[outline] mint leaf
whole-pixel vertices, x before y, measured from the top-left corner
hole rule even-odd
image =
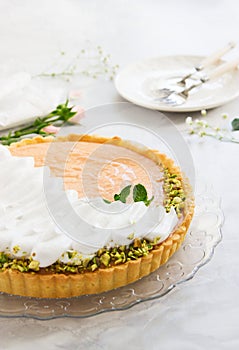
[[[148,206],[150,205],[154,198],[154,196],[152,196],[152,198],[148,200],[144,201],[145,205]]]
[[[103,201],[108,204],[110,204],[112,202],[108,200],[103,198]]]
[[[236,118],[232,121],[231,126],[232,124],[232,130],[234,131],[239,130],[239,118]]]
[[[134,202],[138,202],[142,201],[144,202],[148,200],[147,196],[147,192],[145,188],[142,184],[138,184],[134,186],[133,191],[133,198]]]
[[[116,201],[120,200],[120,194],[115,194],[114,197],[115,202]]]
[[[119,193],[121,194],[115,194],[114,196],[114,200],[117,201],[119,200],[120,201],[124,203],[126,203],[126,200],[130,193],[130,191],[131,185],[129,185],[122,189],[123,190]]]
[[[141,184],[138,184],[134,186],[133,191],[133,198],[134,202],[139,202],[143,201],[146,206],[149,206],[152,201],[153,201],[154,197],[154,196],[150,199],[148,199],[148,196],[146,188]],[[126,203],[126,200],[130,193],[131,185],[129,185],[122,189],[122,190],[119,194],[115,194],[114,197],[114,201],[120,201],[124,203]]]

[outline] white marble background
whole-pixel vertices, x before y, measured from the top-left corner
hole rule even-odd
[[[238,245],[238,177],[239,173],[238,156],[239,149],[237,144],[222,144],[215,140],[201,139],[186,137],[193,155],[196,167],[214,186],[221,198],[225,219],[223,230],[223,240],[216,249],[213,259],[197,273],[192,280],[179,286],[162,299],[142,303],[126,311],[108,313],[86,319],[59,319],[48,321],[39,321],[31,319],[0,319],[0,349],[88,349],[123,349],[180,350],[223,349],[227,350],[239,348],[239,303],[238,299],[239,287],[238,268],[239,264]],[[83,47],[86,39],[101,46],[112,55],[114,62],[121,65],[152,56],[174,54],[208,54],[231,40],[239,41],[239,3],[235,0],[170,0],[166,1],[146,0],[116,1],[104,0],[40,0],[0,0],[0,32],[1,44],[0,67],[1,74],[8,74],[24,70],[33,74],[40,71],[53,60],[57,52],[63,50],[72,54]],[[120,100],[111,82],[96,81],[85,86],[80,102],[84,108]],[[239,115],[239,98],[229,104],[210,111],[207,117],[212,124],[218,121],[223,112],[228,112],[231,118]],[[184,115],[176,115],[167,114],[185,134]],[[82,84],[74,82],[74,89]],[[62,89],[71,89],[63,83]]]

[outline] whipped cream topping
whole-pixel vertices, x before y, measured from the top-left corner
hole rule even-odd
[[[157,242],[161,242],[167,238],[179,222],[174,208],[168,214],[162,205],[146,207],[142,202],[127,204],[119,202],[105,203],[102,198],[78,198],[77,192],[69,189],[65,193],[73,211],[82,222],[84,229],[80,230],[77,237],[72,237],[63,230],[53,218],[49,210],[49,204],[45,200],[43,176],[50,176],[50,171],[44,167],[34,167],[34,159],[30,157],[13,157],[7,148],[0,145],[0,251],[7,253],[16,258],[31,257],[39,262],[41,267],[46,267],[59,260],[65,263],[70,262],[77,263],[77,259],[92,258],[99,248],[121,245],[128,245],[136,238],[146,238],[150,240],[157,238]],[[53,177],[51,180],[60,192],[64,192],[62,179]],[[79,255],[69,258],[67,252],[78,251]],[[153,222],[157,223],[154,225],[148,225]]]

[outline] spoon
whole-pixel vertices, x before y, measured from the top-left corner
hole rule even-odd
[[[165,89],[167,93],[164,97],[157,98],[156,101],[158,101],[161,103],[177,106],[182,104],[186,102],[189,96],[189,94],[192,90],[201,86],[205,83],[221,76],[231,70],[236,68],[239,63],[239,57],[235,59],[220,66],[211,72],[208,73],[208,75],[202,78],[198,81],[187,88],[186,88],[179,92],[174,91],[176,90]]]

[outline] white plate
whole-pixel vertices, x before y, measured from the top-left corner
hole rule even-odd
[[[221,77],[206,83],[196,91],[191,93],[189,97],[185,103],[178,106],[174,106],[157,101],[156,89],[169,86],[169,83],[175,82],[179,78],[189,73],[194,66],[201,62],[204,57],[200,56],[166,56],[164,57],[152,58],[136,63],[127,66],[119,72],[115,79],[115,86],[121,96],[131,102],[144,107],[163,111],[184,112],[213,108],[226,103],[234,99],[239,96],[239,70],[234,70],[225,74]]]

